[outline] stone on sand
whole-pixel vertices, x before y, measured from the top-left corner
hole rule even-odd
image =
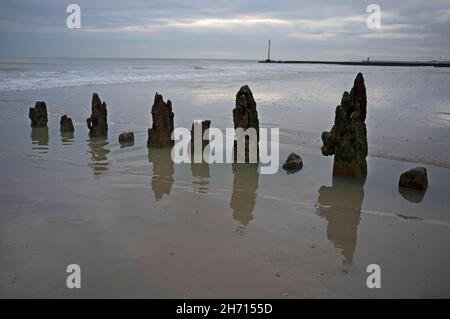
[[[294,173],[302,169],[303,164],[302,159],[299,155],[295,153],[291,153],[287,158],[285,162],[281,167],[289,173]]]
[[[119,143],[122,144],[134,144],[134,133],[132,132],[124,132],[119,135]]]
[[[409,170],[401,174],[399,181],[399,186],[418,190],[426,190],[428,186],[427,170],[423,167],[417,167]]]

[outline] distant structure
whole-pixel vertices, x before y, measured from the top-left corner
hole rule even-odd
[[[268,52],[267,59],[263,61],[260,61],[260,63],[263,62],[272,62],[272,60],[270,58],[271,42],[271,41],[269,38],[268,45]]]

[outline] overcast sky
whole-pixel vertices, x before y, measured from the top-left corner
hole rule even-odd
[[[374,59],[407,60],[450,59],[450,0],[444,0],[330,1],[271,0],[267,1],[239,0],[155,0],[143,1],[105,0],[101,1],[77,0],[68,1],[58,0],[0,0],[0,56],[15,57],[104,57],[173,58],[211,58],[262,59],[266,57],[268,39],[272,39],[272,59],[292,59],[359,60],[368,57]],[[366,25],[366,6],[373,2],[381,7],[381,30],[369,29]],[[77,3],[81,8],[81,29],[68,29],[66,25],[66,6],[71,3]]]

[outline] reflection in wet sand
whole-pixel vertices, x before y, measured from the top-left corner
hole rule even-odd
[[[35,149],[39,151],[39,153],[44,154],[48,153],[48,149],[49,137],[48,127],[32,127],[31,135],[32,145],[32,149]]]
[[[415,203],[421,203],[425,195],[426,191],[427,190],[419,190],[407,188],[399,186],[399,192],[401,196],[410,202]]]
[[[174,163],[171,157],[171,148],[150,148],[149,151],[148,159],[150,163],[153,163],[153,172],[151,185],[156,199],[158,201],[162,198],[164,194],[170,195],[171,189],[174,182],[173,176],[174,172]]]
[[[209,181],[210,175],[209,168],[209,164],[205,162],[201,163],[191,163],[191,171],[192,175],[194,178],[193,184],[194,186],[194,190],[200,193],[207,193],[208,191]]]
[[[238,221],[243,225],[248,225],[253,218],[252,212],[255,208],[259,178],[258,169],[258,163],[233,163],[232,166],[234,176],[232,196],[231,197],[230,206],[233,210],[233,218]]]
[[[99,176],[103,174],[108,170],[109,166],[109,162],[107,156],[110,151],[104,147],[109,144],[106,139],[98,138],[91,138],[88,142],[88,152],[91,156],[91,161],[89,165],[93,170],[94,176]]]
[[[73,144],[74,134],[73,132],[66,132],[60,131],[62,144],[65,145],[71,145]]]
[[[345,265],[352,263],[357,241],[357,229],[360,221],[361,209],[364,196],[364,182],[352,179],[333,176],[332,187],[323,186],[319,189],[318,206],[316,213],[327,220],[328,224],[327,229],[327,236],[329,240],[333,242],[336,247],[342,250]]]
[[[128,142],[120,143],[120,147],[121,149],[124,148],[130,147],[134,146],[134,141],[130,142]]]

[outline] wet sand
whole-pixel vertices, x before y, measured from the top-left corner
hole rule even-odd
[[[449,168],[444,156],[450,152],[448,144],[448,124],[439,125],[432,112],[427,113],[433,125],[409,127],[419,115],[419,111],[406,114],[396,109],[386,114],[382,106],[399,100],[394,87],[385,102],[373,83],[382,75],[366,75],[369,97],[377,96],[382,102],[368,101],[368,134],[369,140],[368,177],[364,185],[347,179],[332,178],[332,158],[320,155],[317,131],[329,129],[342,91],[351,87],[353,76],[349,71],[348,81],[326,88],[314,83],[308,85],[308,93],[292,94],[303,90],[300,76],[293,85],[282,88],[289,80],[246,79],[257,99],[261,127],[280,126],[280,164],[292,150],[301,154],[305,165],[300,172],[288,176],[281,168],[276,175],[260,175],[254,165],[172,164],[169,150],[148,150],[146,146],[147,129],[150,125],[150,107],[154,92],[160,92],[174,103],[175,126],[189,127],[193,119],[211,119],[213,126],[223,128],[230,125],[235,93],[242,83],[224,83],[216,81],[137,83],[2,93],[1,112],[10,119],[3,124],[0,157],[2,181],[0,185],[1,220],[0,225],[0,297],[71,297],[230,298],[410,297],[415,298],[450,297],[449,265],[450,261]],[[90,94],[96,90],[108,105],[110,128],[108,140],[90,140],[84,120],[89,114]],[[428,171],[430,185],[423,197],[398,190],[398,177],[404,171],[416,165],[424,165]],[[35,100],[46,100],[50,115],[49,129],[30,129],[26,113]],[[66,265],[78,263],[82,270],[82,289],[66,289]],[[380,264],[382,271],[382,288],[370,290],[366,286],[366,266],[373,263]],[[59,116],[66,113],[75,121],[75,136],[61,136],[59,132]],[[135,131],[135,146],[121,148],[116,139],[121,131]],[[398,122],[392,114],[410,118]],[[422,129],[430,134],[409,134]],[[383,149],[383,136],[390,136]],[[446,93],[435,99],[447,100]]]

